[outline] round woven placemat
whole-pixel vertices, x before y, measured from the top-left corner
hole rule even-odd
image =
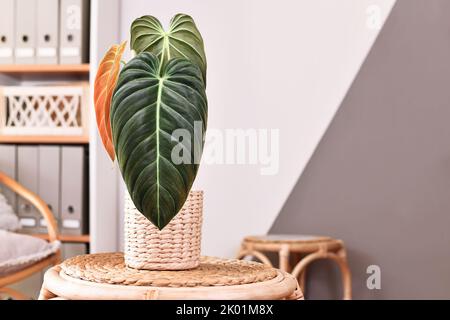
[[[60,265],[63,272],[71,277],[93,282],[122,285],[166,287],[192,287],[225,286],[248,284],[266,281],[275,278],[278,274],[277,270],[262,264],[254,262],[237,260],[230,260],[208,257],[202,257],[199,267],[190,270],[174,271],[161,271],[139,270],[125,267],[123,253],[100,253],[73,257],[65,261]]]

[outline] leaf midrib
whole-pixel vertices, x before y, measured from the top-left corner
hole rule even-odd
[[[162,90],[165,78],[158,75],[158,89],[156,105],[156,144],[157,148],[156,157],[156,178],[157,204],[157,222],[159,228],[160,226],[160,172],[159,168],[160,156],[160,112],[162,101]]]

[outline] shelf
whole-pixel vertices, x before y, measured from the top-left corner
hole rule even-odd
[[[0,136],[0,143],[28,144],[89,144],[89,136],[33,136]]]
[[[40,65],[36,64],[24,65],[0,65],[0,73],[13,74],[61,74],[68,73],[89,74],[89,64],[71,65]]]
[[[61,242],[66,243],[89,243],[90,241],[90,236],[88,235],[68,235],[60,234],[58,238]],[[41,239],[48,240],[49,238],[48,234],[30,234],[33,236]]]

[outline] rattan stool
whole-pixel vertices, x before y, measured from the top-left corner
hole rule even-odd
[[[343,299],[350,300],[352,296],[351,281],[351,275],[347,260],[345,247],[343,241],[327,237],[318,236],[292,235],[269,235],[265,236],[251,236],[244,238],[239,252],[237,258],[241,259],[248,256],[253,256],[268,266],[272,266],[272,264],[267,256],[262,252],[277,252],[279,256],[279,267],[282,271],[289,272],[295,277],[299,279],[300,287],[303,293],[305,293],[305,286],[306,268],[313,261],[321,259],[331,259],[337,263],[341,271],[343,286]],[[293,252],[294,268],[290,266],[291,254]]]
[[[67,260],[61,264],[50,269],[46,272],[40,294],[39,300],[104,300],[119,299],[123,300],[212,299],[245,299],[302,300],[303,296],[296,280],[292,275],[260,263],[236,260],[230,260],[207,257],[202,257],[199,267],[190,270],[174,271],[161,271],[139,270],[125,267],[123,253],[104,253],[78,256]]]

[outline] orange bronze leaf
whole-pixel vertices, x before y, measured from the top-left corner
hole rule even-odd
[[[94,83],[94,103],[98,130],[104,146],[111,160],[114,161],[115,157],[114,147],[112,141],[112,136],[110,118],[110,112],[112,96],[116,86],[120,69],[121,59],[125,49],[126,41],[119,45],[113,45],[107,52],[100,63]]]

